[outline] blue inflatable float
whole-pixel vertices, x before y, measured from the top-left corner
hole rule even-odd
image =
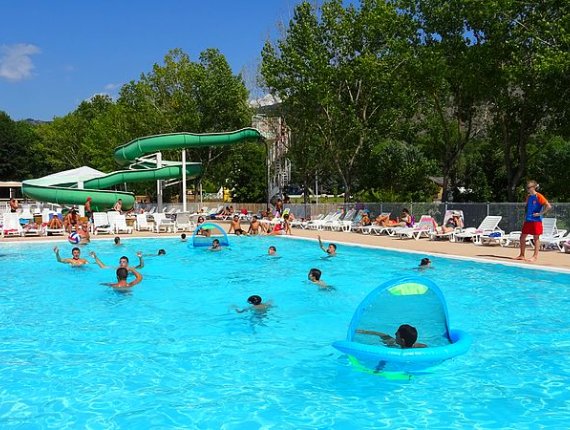
[[[471,338],[466,332],[450,329],[447,307],[442,292],[431,280],[418,277],[407,277],[389,281],[372,291],[358,307],[352,319],[346,340],[334,342],[333,346],[340,351],[349,355],[352,363],[356,359],[360,364],[376,371],[389,372],[408,372],[421,371],[464,353],[470,348]],[[401,324],[413,325],[418,331],[418,341],[428,346],[424,348],[402,348],[397,345],[385,345],[379,335],[370,335],[384,333],[393,337]]]
[[[192,238],[192,246],[197,247],[211,247],[214,239],[216,239],[220,242],[220,246],[225,247],[229,246],[229,239],[227,234],[222,227],[217,224],[205,222],[205,223],[198,224],[193,233]]]

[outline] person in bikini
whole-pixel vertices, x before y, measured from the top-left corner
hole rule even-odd
[[[83,265],[88,264],[88,261],[80,257],[81,251],[77,246],[72,249],[72,258],[61,258],[59,253],[59,249],[57,246],[53,248],[57,261],[61,263],[68,264],[75,266],[79,266]]]
[[[399,226],[404,227],[413,227],[413,218],[408,209],[402,209],[402,213],[401,213],[400,217],[395,220],[391,220],[388,215],[380,215],[376,218],[375,222],[379,225],[385,227],[395,227]]]
[[[235,235],[247,235],[246,231],[242,229],[240,222],[239,215],[234,215],[230,225],[230,227],[227,234],[231,234],[233,231]]]
[[[407,324],[402,324],[395,333],[395,338],[391,336],[381,332],[369,330],[357,329],[356,333],[379,336],[381,341],[388,346],[399,346],[403,349],[414,348],[424,348],[428,345],[421,343],[417,343],[418,333],[416,328]]]
[[[197,234],[199,234],[203,236],[209,237],[211,236],[211,232],[209,229],[199,228],[197,232]],[[197,222],[197,227],[200,227],[205,222],[205,218],[203,216],[199,216]]]
[[[70,233],[76,227],[78,223],[78,219],[77,212],[73,207],[67,214],[64,219],[64,220],[63,224],[67,232]]]
[[[453,211],[451,217],[446,221],[445,225],[436,228],[437,233],[448,233],[453,231],[457,228],[463,228],[463,221],[460,212]]]

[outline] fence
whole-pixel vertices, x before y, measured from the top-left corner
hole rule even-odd
[[[298,218],[308,218],[342,209],[347,210],[352,208],[369,210],[373,216],[383,213],[391,213],[394,218],[401,213],[402,208],[407,208],[418,220],[421,215],[432,215],[438,223],[442,223],[444,214],[448,210],[462,210],[464,214],[465,227],[477,227],[487,215],[498,215],[503,216],[499,227],[508,232],[521,229],[525,211],[525,203],[441,203],[419,202],[391,203],[354,203],[344,204],[340,203],[304,204],[288,204],[284,205]],[[267,208],[265,204],[253,203],[227,203],[213,202],[195,203],[187,202],[187,212],[197,212],[202,208],[207,207],[207,210],[216,209],[231,205],[238,211],[244,208],[253,213],[258,213]],[[570,230],[570,203],[553,203],[553,209],[546,216],[557,218],[557,228]],[[182,203],[170,203],[164,205],[164,209],[171,209],[182,210]],[[139,206],[147,210],[156,205],[151,203]]]

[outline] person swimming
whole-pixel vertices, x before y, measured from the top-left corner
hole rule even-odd
[[[166,255],[166,251],[163,249],[159,249],[158,252],[158,254],[156,255],[161,256]]]
[[[102,285],[110,286],[117,289],[121,289],[130,288],[136,285],[142,281],[142,275],[134,269],[128,269],[124,267],[120,267],[116,270],[117,282],[115,283],[103,283]],[[133,274],[136,278],[131,282],[127,282],[127,279],[129,272]]]
[[[421,343],[417,343],[418,333],[416,328],[408,324],[402,324],[397,330],[395,334],[395,338],[385,333],[371,330],[357,329],[356,333],[379,336],[383,343],[388,346],[399,346],[403,349],[412,348],[424,348],[428,345]]]
[[[276,247],[274,246],[269,246],[268,251],[268,255],[273,256],[275,256],[277,252]]]
[[[117,235],[114,239],[114,244],[117,246],[122,245],[121,242],[121,238],[118,236]]]
[[[248,297],[247,301],[251,306],[246,308],[240,309],[236,307],[235,309],[237,313],[241,313],[249,311],[264,312],[268,310],[272,306],[271,302],[262,303],[262,298],[258,295],[253,295]]]
[[[186,242],[187,240],[187,235],[184,233],[182,233],[181,236],[181,242]]]
[[[218,239],[214,239],[212,242],[212,246],[208,249],[211,251],[221,251],[222,249],[221,244],[220,246],[220,242]]]
[[[319,234],[318,239],[320,248],[331,257],[336,255],[337,246],[335,244],[331,243],[325,248],[323,245],[320,235]]]
[[[418,269],[424,270],[425,269],[431,268],[431,263],[432,263],[430,259],[426,257],[421,259]]]
[[[318,285],[320,289],[332,289],[331,287],[327,285],[324,281],[321,280],[322,273],[320,269],[315,268],[311,268],[308,274],[308,280],[312,282],[313,283]]]

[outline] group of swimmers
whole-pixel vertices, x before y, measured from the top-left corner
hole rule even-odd
[[[144,267],[143,255],[140,251],[136,254],[139,260],[138,265],[130,267],[128,257],[122,255],[119,260],[119,265],[116,271],[116,282],[110,282],[102,284],[120,291],[128,290],[141,282],[144,278],[139,271]],[[397,330],[394,338],[384,333],[370,330],[356,330],[361,334],[378,336],[382,342],[388,346],[398,346],[402,348],[413,348],[426,347],[426,345],[417,342],[417,329],[407,324],[403,324]],[[257,312],[266,312],[272,305],[271,301],[265,303],[260,295],[252,295],[246,300],[250,307],[242,308],[235,307],[236,313],[243,313],[248,311]],[[78,266],[88,264],[87,260],[81,257],[81,250],[77,247],[72,248],[72,258],[61,258],[57,245],[53,250],[58,262]],[[322,271],[317,268],[311,268],[308,274],[308,280],[317,285],[320,290],[329,290],[334,289],[322,280]],[[335,257],[337,253],[337,245],[331,242],[325,247],[319,235],[318,237],[319,248],[330,257]],[[90,255],[98,266],[104,270],[110,267],[101,261],[95,252],[91,250]],[[210,251],[220,251],[222,248],[219,239],[213,239]],[[423,257],[418,268],[423,269],[431,267],[431,260]],[[268,248],[268,255],[277,256],[277,248],[273,245]],[[116,246],[121,246],[120,236],[113,239]],[[160,249],[156,255],[161,256],[166,255],[165,249]],[[187,240],[186,234],[183,233],[180,238],[183,243]],[[128,281],[129,274],[134,275],[134,280]]]

